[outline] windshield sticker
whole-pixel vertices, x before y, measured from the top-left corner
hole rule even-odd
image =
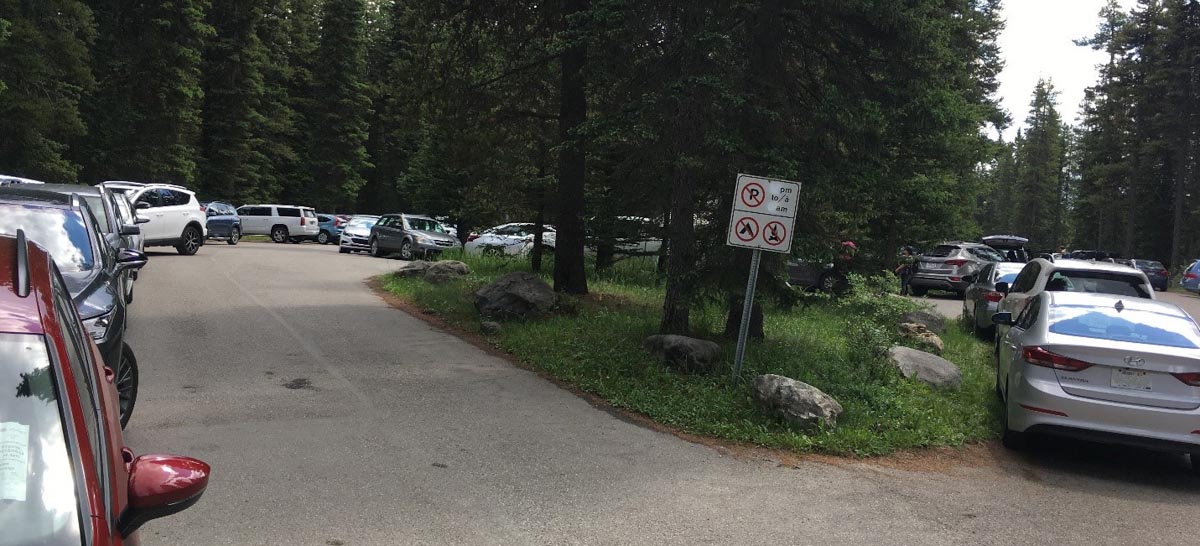
[[[0,500],[11,500],[24,502],[26,498],[28,471],[28,450],[29,426],[12,422],[0,422]]]

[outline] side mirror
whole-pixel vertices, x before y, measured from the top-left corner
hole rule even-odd
[[[132,249],[121,249],[117,258],[117,266],[118,270],[133,269],[139,269],[146,265],[148,261],[148,256],[143,252]]]
[[[140,227],[136,225],[122,225],[119,232],[120,236],[127,236],[140,235],[141,231]]]
[[[1008,294],[1010,290],[1010,284],[1002,281],[995,284],[995,291],[1005,294]]]
[[[151,208],[149,203],[142,201],[138,201],[140,202],[135,203],[135,209],[139,210],[143,210]]]
[[[142,224],[149,223],[151,220],[148,218],[140,215],[136,215],[135,218],[135,224]]]
[[[146,522],[182,511],[197,502],[207,487],[211,466],[201,461],[188,457],[169,455],[144,455],[133,460],[129,468],[128,496],[129,504],[117,520],[117,530],[121,536],[127,538]]]
[[[1012,313],[1008,312],[1000,312],[992,315],[992,323],[996,325],[1008,326],[1012,326],[1014,323]]]

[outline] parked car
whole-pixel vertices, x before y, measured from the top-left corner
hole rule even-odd
[[[602,223],[594,223],[591,227],[588,243],[589,249],[593,251],[600,241],[608,242],[613,245],[613,250],[615,254],[636,256],[641,255],[657,255],[661,249],[663,228],[650,218],[627,216],[618,216]]]
[[[31,190],[32,198],[37,198],[40,192],[49,191],[66,195],[77,194],[88,204],[91,211],[96,217],[102,235],[112,247],[118,251],[127,248],[141,251],[142,238],[140,224],[147,223],[147,219],[134,217],[133,221],[127,221],[119,206],[120,201],[128,205],[124,196],[101,186],[53,184],[41,184],[30,186],[11,186],[6,190],[11,195],[20,195],[24,189]],[[127,303],[133,302],[133,287],[137,271],[131,269],[124,272],[120,283]]]
[[[1027,249],[1028,239],[1023,237],[1012,235],[993,235],[984,237],[980,240],[985,244],[1000,252],[1004,257],[1004,261],[1018,263],[1027,263],[1032,257]]]
[[[237,209],[242,225],[243,235],[269,235],[274,243],[299,242],[306,240],[316,240],[320,230],[314,208],[290,205],[261,204],[263,205],[245,205]]]
[[[807,290],[816,290],[838,294],[844,293],[850,287],[848,277],[833,263],[826,263],[789,259],[786,265],[788,276],[787,283],[791,286]]]
[[[918,256],[916,272],[911,279],[910,286],[913,296],[923,296],[930,290],[941,290],[955,292],[961,297],[970,283],[965,278],[976,274],[988,263],[1004,261],[1004,257],[999,251],[985,244],[959,241],[947,241],[939,244],[929,251]]]
[[[173,246],[181,255],[194,255],[203,244],[206,236],[206,218],[199,201],[191,190],[182,186],[167,184],[120,181],[107,181],[100,184],[116,193],[124,193],[135,206],[136,212],[149,220],[141,229],[145,246]]]
[[[316,239],[317,243],[328,244],[339,242],[340,235],[343,229],[345,221],[337,215],[321,213],[317,214],[319,232]]]
[[[1180,279],[1180,286],[1189,292],[1196,293],[1200,293],[1200,260],[1195,260],[1184,272]]]
[[[1169,273],[1162,263],[1155,260],[1133,259],[1131,265],[1145,273],[1151,285],[1155,290],[1166,291],[1169,285]]]
[[[1102,261],[1110,259],[1116,260],[1122,257],[1116,252],[1100,250],[1076,250],[1068,253],[1068,258],[1076,260],[1089,260]]]
[[[147,521],[181,511],[197,502],[207,487],[210,466],[196,459],[156,453],[137,457],[125,444],[121,429],[118,394],[112,383],[119,373],[106,366],[96,346],[86,334],[55,264],[62,260],[25,238],[23,228],[16,237],[0,236],[0,372],[0,436],[3,440],[5,463],[0,511],[4,544],[37,545],[93,544],[114,546],[139,544],[137,529]],[[10,216],[0,216],[0,224]]]
[[[967,277],[971,282],[964,294],[963,309],[963,317],[971,322],[972,332],[990,338],[994,330],[992,315],[998,310],[999,302],[1004,298],[1005,294],[997,289],[997,284],[1002,282],[1012,284],[1025,264],[1009,262],[997,262],[986,264],[979,273]]]
[[[441,223],[431,217],[407,214],[385,214],[372,226],[369,241],[370,255],[380,257],[390,253],[397,252],[402,260],[411,260],[418,254],[427,257],[448,250],[461,249],[459,241],[446,233]]]
[[[995,290],[1005,294],[998,307],[998,312],[1007,312],[1017,317],[1033,297],[1045,291],[1064,291],[1102,293],[1134,298],[1155,299],[1154,293],[1145,274],[1134,268],[1101,261],[1063,260],[1052,261],[1042,258],[1030,260],[1012,283],[998,282]]]
[[[242,234],[241,220],[235,207],[231,204],[218,201],[200,203],[206,215],[206,239],[219,239],[224,240],[230,245],[236,245],[240,241]]]
[[[12,184],[43,184],[44,182],[37,180],[14,176],[0,174],[0,186]]]
[[[339,237],[339,253],[349,253],[355,251],[370,251],[370,241],[371,229],[379,219],[379,216],[371,215],[358,215],[351,217],[347,220]]]
[[[1017,449],[1025,443],[1028,433],[1051,434],[1190,454],[1193,470],[1200,475],[1200,434],[1195,433],[1200,419],[1200,329],[1189,315],[1171,303],[1113,295],[1045,291],[1032,299],[1021,314],[997,313],[993,320],[1005,330],[997,342],[996,389],[1005,406],[1002,416],[1003,443]]]
[[[524,254],[531,250],[537,224],[529,223],[510,223],[489,228],[478,234],[470,234],[464,247],[465,252],[469,254],[514,255]],[[555,245],[556,230],[552,225],[543,225],[543,247],[552,251]]]
[[[121,424],[127,423],[135,406],[138,386],[138,373],[136,357],[124,339],[127,320],[127,305],[121,284],[126,271],[139,269],[146,264],[146,254],[132,249],[116,250],[103,236],[93,213],[80,195],[45,191],[33,196],[34,190],[25,189],[19,193],[12,192],[14,186],[0,187],[0,235],[16,236],[19,232],[33,242],[45,247],[53,258],[82,320],[85,331],[97,344],[106,365],[115,371],[117,389],[120,396]]]

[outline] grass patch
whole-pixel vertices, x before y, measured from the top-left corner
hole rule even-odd
[[[821,297],[804,297],[805,304],[791,309],[767,305],[765,325],[768,340],[749,343],[742,382],[734,386],[729,377],[735,342],[720,338],[724,309],[716,305],[700,305],[692,313],[698,336],[719,342],[725,351],[726,372],[715,376],[682,375],[666,368],[639,347],[643,338],[657,330],[663,292],[656,280],[652,259],[629,259],[590,282],[591,296],[564,298],[565,313],[538,320],[505,323],[502,332],[488,339],[526,364],[605,399],[615,405],[684,431],[744,443],[807,452],[861,455],[881,455],[908,448],[956,445],[995,437],[999,406],[995,400],[989,347],[953,321],[942,336],[946,346],[945,357],[959,365],[964,375],[961,389],[941,392],[914,381],[905,380],[885,361],[886,348],[899,340],[894,327],[900,315],[918,304],[880,293],[893,287],[860,278],[853,293],[836,301]],[[456,257],[468,262],[474,273],[463,281],[442,285],[384,276],[385,289],[465,330],[477,330],[479,321],[469,294],[509,270],[528,269],[523,259]],[[771,372],[810,383],[836,398],[845,409],[836,428],[807,434],[793,429],[755,406],[749,384],[755,375]]]

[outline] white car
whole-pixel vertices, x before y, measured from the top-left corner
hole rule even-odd
[[[274,243],[297,242],[308,240],[316,240],[320,232],[319,222],[315,210],[309,207],[290,205],[266,204],[240,206],[237,211],[241,219],[243,235],[269,235]]]
[[[44,184],[44,182],[26,178],[0,174],[0,186],[12,184]]]
[[[185,187],[171,184],[118,181],[107,181],[100,184],[116,193],[125,195],[134,206],[137,215],[149,221],[140,225],[144,247],[159,246],[174,246],[181,255],[194,255],[203,244],[207,234],[206,226],[207,220],[205,211],[193,192]]]
[[[536,228],[536,224],[530,223],[509,223],[486,229],[477,236],[472,235],[464,246],[464,251],[469,254],[518,255],[528,253],[532,248]],[[543,246],[548,251],[553,251],[555,244],[556,229],[550,225],[543,225]]]
[[[1019,315],[1031,298],[1045,291],[1063,291],[1109,294],[1121,296],[1154,300],[1155,294],[1145,273],[1135,268],[1112,263],[1065,259],[1054,261],[1038,257],[1025,265],[1011,285],[1001,282],[996,284],[996,291],[1005,294],[996,311],[1011,313],[1014,317]]]

